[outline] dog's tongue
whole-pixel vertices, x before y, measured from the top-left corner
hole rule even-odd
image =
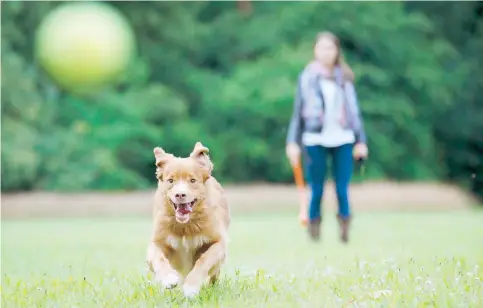
[[[176,210],[180,213],[184,215],[185,214],[189,214],[191,212],[191,208],[190,210],[189,206],[181,206]]]

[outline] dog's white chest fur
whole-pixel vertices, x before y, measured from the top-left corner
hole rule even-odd
[[[200,247],[209,242],[208,238],[201,236],[186,236],[180,237],[172,235],[167,237],[167,244],[174,249],[174,257],[170,262],[175,269],[181,274],[185,276],[190,272],[194,265],[194,257],[196,252]]]
[[[167,242],[169,246],[176,250],[186,250],[190,251],[195,250],[199,248],[206,243],[208,243],[208,239],[206,237],[200,236],[186,236],[180,237],[171,235],[167,237]]]

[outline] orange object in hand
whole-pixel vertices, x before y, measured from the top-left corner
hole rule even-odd
[[[299,161],[296,163],[291,165],[294,176],[295,183],[297,188],[299,192],[299,198],[300,202],[299,209],[299,220],[302,225],[307,225],[308,218],[307,217],[307,196],[305,188],[305,182],[303,174],[303,169]]]

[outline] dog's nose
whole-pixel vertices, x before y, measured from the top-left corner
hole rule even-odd
[[[176,194],[175,195],[176,199],[183,199],[187,196],[186,195],[185,193],[178,193]]]

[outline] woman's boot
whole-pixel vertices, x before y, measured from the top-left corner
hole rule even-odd
[[[318,241],[320,238],[320,230],[321,218],[319,217],[320,218],[313,219],[309,221],[308,226],[308,230],[310,238],[314,241]]]
[[[343,217],[339,215],[337,215],[338,220],[340,229],[340,237],[342,242],[347,243],[348,241],[348,236],[351,218],[350,216],[348,217]]]

